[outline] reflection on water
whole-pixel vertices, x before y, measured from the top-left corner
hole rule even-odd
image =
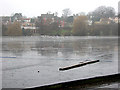
[[[10,37],[3,37],[3,41],[2,46],[3,44],[2,51],[3,57],[17,57],[15,58],[3,58],[3,87],[14,87],[11,85],[16,84],[13,86],[18,87],[25,87],[37,85],[41,85],[70,80],[78,79],[83,78],[90,77],[98,75],[102,75],[106,74],[115,73],[117,72],[117,52],[118,54],[117,38],[113,37],[106,38],[102,37],[103,38],[87,37],[44,37],[40,36],[42,37],[20,37],[14,38]],[[87,66],[82,69],[78,68],[73,70],[67,71],[69,73],[63,72],[59,72],[57,68],[77,63],[87,60],[97,60],[95,59],[100,59],[100,63],[92,65],[88,67]],[[40,76],[37,75],[34,71],[39,69],[40,71]],[[113,65],[113,68],[107,66],[112,65]],[[27,82],[32,80],[32,83]],[[82,72],[82,75],[79,73]],[[84,74],[83,70],[85,70]],[[8,83],[11,82],[11,84]]]
[[[2,49],[4,54],[2,55],[6,55],[6,53],[11,53],[15,56],[24,56],[24,53],[28,52],[27,51],[31,52],[33,51],[38,53],[38,55],[45,56],[59,56],[59,54],[63,55],[64,56],[68,56],[69,59],[69,56],[77,55],[78,56],[87,56],[85,55],[94,56],[92,55],[98,56],[102,55],[101,57],[105,57],[105,56],[109,57],[110,56],[106,56],[109,55],[113,56],[110,53],[112,50],[113,52],[116,47],[117,49],[117,39],[98,39],[100,40],[96,39],[85,39],[69,40],[64,40],[64,38],[62,42],[62,40],[56,40],[55,42],[53,38],[51,41],[33,41],[32,43],[32,40],[29,42],[22,40],[24,41],[14,41],[4,42],[3,40],[3,45]],[[106,55],[104,55],[105,54],[103,53],[108,54]]]
[[[24,50],[23,49],[25,48],[23,48],[21,43],[20,42],[16,42],[12,41],[13,42],[3,43],[2,48],[3,52],[6,51],[7,53],[11,53],[11,51],[14,55],[15,53],[15,56],[21,56]],[[3,55],[4,55],[4,54],[3,53]]]

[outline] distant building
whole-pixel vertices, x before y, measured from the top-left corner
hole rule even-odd
[[[25,23],[23,22],[30,23],[31,21],[31,19],[29,18],[22,18],[22,22]]]
[[[96,24],[109,24],[113,21],[108,18],[101,18],[100,21],[93,22]]]
[[[11,22],[11,17],[9,16],[3,16],[2,19],[2,23],[6,25]]]
[[[36,30],[35,23],[31,23],[31,18],[23,18],[22,21],[21,25],[21,29],[27,30],[31,30],[31,32],[36,33]]]
[[[54,14],[50,14],[46,13],[48,14],[41,14],[41,17],[47,19],[54,18]]]
[[[109,18],[112,22],[117,23],[118,23],[119,20],[118,17],[113,17],[115,18]]]
[[[65,23],[63,19],[59,17],[54,15],[55,14],[50,14],[46,13],[48,14],[41,14],[41,16],[38,16],[36,21],[38,22],[42,22],[44,25],[48,25],[55,22],[58,23],[59,28],[60,27],[64,27],[64,23]]]
[[[11,18],[11,22],[19,21],[20,23],[22,20],[22,13],[15,13]]]
[[[101,18],[100,21],[100,23],[105,24],[110,24],[111,22],[112,21],[108,18]]]
[[[54,14],[50,14],[46,13],[48,14],[41,14],[41,18],[43,19],[44,23],[45,24],[49,24],[55,21],[54,16]]]
[[[112,20],[116,23],[118,23],[119,19],[120,18],[116,17]]]

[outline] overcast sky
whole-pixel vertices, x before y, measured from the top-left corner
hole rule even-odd
[[[120,0],[1,0],[0,3],[0,16],[9,16],[15,13],[22,13],[22,15],[29,17],[35,17],[39,16],[43,13],[47,13],[49,11],[53,12],[51,13],[58,12],[58,15],[61,16],[62,12],[62,10],[66,8],[70,8],[70,9],[74,14],[82,12],[86,12],[87,13],[94,10],[98,7],[102,5],[103,7],[103,5],[107,6],[111,6],[111,7],[115,8],[116,12],[118,11],[118,1]]]

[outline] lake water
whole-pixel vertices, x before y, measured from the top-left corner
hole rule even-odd
[[[2,54],[2,87],[5,88],[23,88],[36,86],[40,86],[52,84],[62,82],[70,81],[87,78],[106,75],[119,73],[118,72],[118,38],[116,37],[89,37],[91,36],[85,37],[76,37],[70,36],[66,37],[44,36],[29,36],[25,37],[3,37],[2,40],[2,50],[1,48]],[[100,60],[100,62],[95,63],[72,69],[64,71],[60,71],[58,70],[60,69],[58,68],[80,63],[86,60]]]

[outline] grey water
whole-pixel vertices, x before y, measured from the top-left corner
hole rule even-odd
[[[65,36],[67,37],[61,36],[30,36],[22,37],[24,36],[20,37],[3,37],[2,40],[2,50],[1,48],[2,54],[2,87],[5,88],[25,88],[37,86],[42,86],[52,84],[69,81],[77,80],[94,77],[99,76],[101,76],[118,73],[118,38],[116,37],[101,37],[89,36],[85,37],[73,36]],[[63,71],[59,71],[59,68],[75,64],[86,61],[87,60],[100,60],[100,62],[69,70]]]

